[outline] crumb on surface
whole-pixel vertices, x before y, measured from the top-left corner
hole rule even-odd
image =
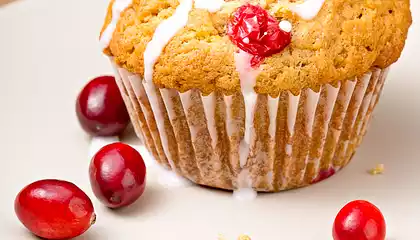
[[[240,235],[238,239],[239,240],[251,240],[251,238],[249,236],[245,235]]]
[[[384,164],[377,164],[374,169],[369,170],[369,173],[372,175],[376,175],[383,174],[384,172]]]

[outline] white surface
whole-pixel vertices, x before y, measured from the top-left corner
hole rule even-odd
[[[106,209],[94,198],[88,182],[89,148],[89,139],[79,128],[74,111],[75,100],[79,90],[89,78],[112,71],[107,59],[101,56],[98,35],[106,8],[104,0],[23,0],[0,9],[0,72],[1,76],[0,101],[1,156],[0,240],[25,240],[36,239],[23,228],[14,215],[13,202],[18,191],[28,183],[42,178],[59,178],[74,182],[91,196],[99,219],[91,230],[76,240],[109,240],[157,239],[216,240],[220,234],[233,240],[241,234],[249,234],[253,240],[289,239],[316,240],[331,239],[331,227],[336,213],[346,202],[356,199],[370,200],[381,208],[386,218],[388,229],[388,240],[418,239],[418,228],[420,224],[420,105],[420,78],[416,71],[419,67],[420,24],[416,22],[413,26],[402,58],[392,69],[370,130],[362,146],[350,165],[331,179],[311,187],[277,194],[260,194],[255,201],[243,202],[235,200],[231,193],[192,186],[168,188],[159,184],[158,174],[149,167],[147,189],[143,198],[131,207],[115,212]],[[385,175],[371,176],[365,172],[378,163],[385,163]],[[420,2],[413,0],[414,21],[420,21]],[[134,138],[127,136],[127,141],[136,142]]]
[[[97,152],[105,146],[106,146],[113,143],[118,142],[120,141],[118,136],[114,136],[112,137],[93,137],[91,140],[89,148],[89,153],[88,157],[91,158],[93,158]]]

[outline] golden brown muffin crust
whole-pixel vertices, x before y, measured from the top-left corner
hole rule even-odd
[[[292,43],[283,51],[265,59],[255,89],[257,93],[277,96],[282,89],[295,91],[309,87],[315,89],[321,84],[331,83],[361,75],[373,67],[385,68],[395,62],[399,57],[404,46],[409,27],[412,23],[409,0],[326,0],[320,12],[314,19],[307,21],[292,13],[287,5],[302,1],[284,0],[260,0],[251,2],[261,5],[279,20],[288,20],[293,24]],[[235,68],[233,53],[238,49],[229,39],[226,33],[226,25],[235,9],[247,1],[240,1],[227,1],[221,10],[215,13],[193,8],[190,13],[187,25],[174,36],[164,49],[154,67],[153,81],[160,87],[173,88],[182,92],[195,88],[207,93],[217,90],[229,95],[240,90],[239,76]],[[122,13],[109,47],[104,51],[107,55],[112,56],[117,64],[134,73],[144,75],[143,54],[158,25],[173,14],[179,4],[178,0],[133,0],[133,4]],[[112,0],[108,12],[102,32],[110,22],[112,17]]]

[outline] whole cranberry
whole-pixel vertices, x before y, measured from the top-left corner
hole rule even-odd
[[[108,136],[119,135],[126,127],[129,123],[129,115],[114,77],[110,76],[101,76],[90,81],[82,90],[77,98],[76,109],[77,116],[82,127],[86,132],[94,136]]]
[[[101,202],[108,207],[113,208],[117,208],[129,205],[136,201],[143,193],[145,189],[146,179],[146,167],[142,157],[135,149],[128,145],[118,142],[106,146],[99,150],[93,158],[91,162],[89,172],[91,185],[94,193]]]
[[[336,217],[333,228],[333,236],[334,240],[384,240],[386,233],[386,226],[384,218],[382,214],[378,208],[372,204],[366,201],[360,200],[356,200],[345,205],[340,211]]]
[[[37,236],[47,239],[69,239],[80,235],[86,231],[95,222],[96,217],[92,203],[88,196],[80,189],[75,185],[69,182],[58,180],[42,180],[33,183],[25,187],[17,196],[15,202],[15,211],[19,219],[27,229]]]

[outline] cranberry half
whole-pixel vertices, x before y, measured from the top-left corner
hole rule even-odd
[[[333,236],[334,240],[384,240],[386,233],[386,226],[384,218],[382,214],[378,208],[371,203],[366,201],[361,200],[357,200],[349,203],[342,208],[336,217],[333,228]]]
[[[117,208],[129,205],[136,201],[144,192],[146,183],[146,167],[142,157],[134,148],[123,143],[113,143],[102,148],[93,158],[91,162],[89,172],[91,185],[94,193],[99,200],[105,205],[111,208]]]
[[[88,196],[80,189],[75,185],[69,182],[58,180],[42,180],[33,183],[24,188],[17,196],[15,202],[15,211],[17,216],[24,226],[37,236],[47,239],[66,239],[73,238],[82,234],[95,222],[96,217],[92,203]]]
[[[77,116],[82,127],[86,132],[94,136],[112,136],[121,134],[129,123],[129,115],[114,77],[110,76],[101,76],[90,81],[82,90],[77,99],[76,106],[76,110]]]
[[[233,43],[239,47],[239,48],[248,53],[254,55],[254,58],[251,62],[252,66],[258,65],[264,58],[280,52],[291,43],[291,33],[282,30],[279,26],[279,21],[268,13],[266,10],[259,6],[247,4],[238,8],[234,14],[227,27],[227,33]]]

